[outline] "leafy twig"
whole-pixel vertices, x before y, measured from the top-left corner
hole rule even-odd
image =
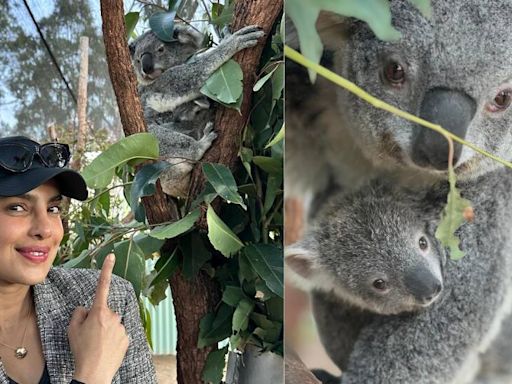
[[[284,50],[285,56],[298,63],[316,72],[320,75],[351,92],[376,107],[395,114],[405,119],[421,125],[433,130],[441,134],[445,137],[448,137],[455,141],[468,147],[479,153],[496,161],[512,169],[512,163],[505,160],[484,150],[446,130],[439,125],[431,123],[418,117],[392,106],[369,94],[359,87],[346,79],[322,66],[314,63],[306,58],[298,52],[285,45]]]

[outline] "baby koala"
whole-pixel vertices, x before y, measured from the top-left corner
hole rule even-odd
[[[426,199],[418,200],[418,196],[403,196],[404,191],[398,192],[382,185],[372,184],[352,194],[334,193],[327,197],[324,203],[313,216],[303,239],[285,250],[286,264],[299,279],[300,286],[310,290],[319,290],[335,299],[339,299],[353,306],[375,313],[388,315],[414,311],[427,307],[436,301],[443,288],[443,268],[446,258],[444,249],[434,237],[435,226],[439,220],[440,207],[428,206]]]

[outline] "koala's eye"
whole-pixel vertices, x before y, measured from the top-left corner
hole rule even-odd
[[[506,110],[511,104],[512,102],[512,90],[510,89],[506,89],[501,91],[500,91],[495,97],[493,101],[488,105],[488,110],[491,112],[498,112]]]
[[[380,291],[385,291],[387,288],[387,284],[385,280],[381,279],[378,279],[373,282],[373,287]]]
[[[423,236],[419,238],[418,244],[421,250],[426,250],[428,247],[428,242],[424,236]]]
[[[391,85],[395,86],[399,86],[404,83],[405,79],[405,71],[402,65],[395,62],[389,62],[384,69],[384,74],[386,79]]]
[[[156,50],[160,53],[164,52],[164,46],[162,46],[164,45],[161,46]]]

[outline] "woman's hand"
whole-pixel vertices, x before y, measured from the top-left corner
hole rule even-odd
[[[114,254],[109,254],[105,260],[101,271],[94,300],[90,310],[83,307],[76,308],[72,316],[68,330],[69,343],[75,360],[75,370],[74,379],[88,384],[96,384],[111,383],[115,374],[120,367],[129,345],[129,340],[125,328],[121,323],[121,317],[109,309],[107,301],[112,272],[115,262]]]

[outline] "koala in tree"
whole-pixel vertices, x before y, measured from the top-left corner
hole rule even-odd
[[[159,141],[161,155],[173,166],[163,172],[160,178],[163,191],[169,195],[183,197],[187,196],[190,175],[194,162],[200,160],[217,136],[213,124],[213,111],[208,100],[200,94],[200,89],[211,75],[236,53],[241,50],[255,46],[264,33],[258,26],[249,26],[227,35],[216,47],[200,53],[203,36],[192,29],[178,24],[174,30],[174,40],[170,42],[163,42],[151,31],[146,32],[130,44],[130,51],[138,83],[138,90],[149,132],[155,134]]]
[[[486,150],[508,160],[512,160],[512,116],[510,109],[512,94],[512,59],[509,53],[512,48],[512,40],[502,38],[512,33],[512,25],[509,21],[512,10],[512,3],[507,0],[488,2],[478,1],[432,0],[432,18],[425,18],[408,0],[391,0],[392,24],[403,36],[397,41],[387,42],[379,40],[365,23],[353,19],[323,15],[318,24],[327,52],[326,65],[377,97],[399,108],[442,126],[449,131]],[[440,134],[374,107],[345,90],[319,77],[314,85],[309,84],[306,71],[288,62],[287,73],[287,153],[286,172],[289,191],[314,193],[325,188],[330,176],[347,189],[356,189],[364,183],[363,179],[383,176],[419,188],[446,178],[448,147],[446,141]],[[455,143],[454,168],[460,179],[472,178],[495,169],[499,164],[467,148]]]
[[[428,307],[438,298],[443,286],[442,270],[446,259],[444,250],[434,236],[435,226],[439,219],[440,207],[426,208],[421,201],[412,201],[417,196],[396,195],[389,187],[373,183],[356,193],[347,195],[342,193],[329,196],[316,214],[302,241],[286,249],[286,263],[299,277],[304,286],[330,293],[340,301],[362,309],[381,314],[394,314],[419,310]]]

